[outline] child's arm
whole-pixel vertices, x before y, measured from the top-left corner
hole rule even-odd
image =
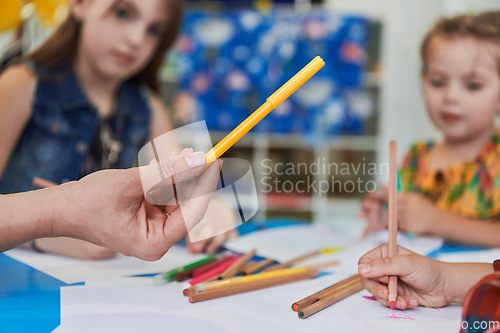
[[[430,228],[430,233],[456,242],[493,247],[500,247],[500,223],[490,221],[476,220],[469,219],[464,217],[446,212],[441,212],[439,220]]]
[[[452,304],[461,304],[468,290],[478,282],[483,277],[493,272],[493,264],[479,263],[445,263],[416,254],[402,247],[398,247],[398,256],[388,259],[388,245],[383,245],[364,255],[359,261],[358,270],[363,279],[364,286],[381,304],[389,306],[387,285],[390,275],[398,275],[398,296],[395,307],[402,309],[413,308],[419,305],[430,307],[440,307]]]
[[[398,226],[401,230],[418,234],[427,234],[447,239],[453,241],[463,243],[493,247],[500,247],[500,223],[491,222],[480,220],[475,220],[440,210],[436,206],[419,194],[413,193],[400,193],[398,197]]]
[[[30,117],[32,110],[32,101],[36,83],[35,76],[29,68],[24,65],[18,65],[8,68],[0,77],[0,172],[1,176],[9,158]]]

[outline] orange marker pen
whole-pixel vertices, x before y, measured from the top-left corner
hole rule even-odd
[[[273,94],[266,100],[266,102],[255,111],[237,127],[223,139],[212,149],[205,155],[206,159],[206,167],[207,167],[222,155],[242,137],[268,114],[279,105],[307,81],[326,64],[321,57],[317,56],[308,64]]]

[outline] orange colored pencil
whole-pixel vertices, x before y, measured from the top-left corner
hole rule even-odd
[[[388,231],[389,229],[388,257],[392,257],[397,255],[397,183],[397,145],[396,141],[391,141],[390,144],[389,178],[389,202],[388,206],[389,214]],[[391,310],[394,310],[394,306],[397,298],[397,276],[390,276],[388,285],[389,293],[388,297],[390,302]]]
[[[252,291],[289,283],[311,278],[315,277],[319,274],[319,270],[308,270],[297,273],[284,276],[280,276],[268,279],[248,282],[225,287],[221,287],[211,290],[202,292],[189,296],[189,302],[194,303],[219,298],[237,294]]]
[[[358,274],[356,274],[324,289],[311,295],[300,300],[292,304],[292,310],[297,312],[306,307],[312,304],[317,302],[325,296],[331,293],[336,291],[355,280],[360,278]]]
[[[320,300],[298,311],[298,318],[304,319],[339,301],[365,288],[362,283],[360,276],[357,278],[349,282],[335,290],[335,291],[323,296]]]
[[[339,261],[335,260],[331,260],[333,261],[329,261],[315,264],[306,266],[305,267],[309,269],[320,269],[322,268],[334,266],[339,264]]]
[[[32,183],[32,184],[41,188],[47,188],[57,186],[59,185],[55,183],[38,177],[34,177]]]
[[[314,252],[304,255],[288,261],[280,264],[274,265],[264,270],[263,272],[267,272],[275,270],[282,269],[286,268],[296,263],[307,259],[315,256],[321,254],[321,251],[314,251]]]
[[[258,262],[252,261],[250,262],[249,262],[242,267],[241,268],[237,274],[246,275],[249,274],[245,272],[252,270],[251,269],[258,264]]]
[[[254,265],[251,266],[247,268],[242,269],[241,273],[243,274],[241,275],[247,275],[252,274],[258,271],[274,262],[274,260],[270,259],[266,259],[259,262],[255,262]]]
[[[255,249],[241,257],[236,261],[228,268],[221,274],[216,278],[219,280],[226,279],[235,276],[240,270],[247,262],[250,259],[255,255],[256,251]]]

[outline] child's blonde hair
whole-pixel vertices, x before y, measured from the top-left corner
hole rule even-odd
[[[500,76],[500,11],[491,11],[475,15],[461,15],[449,18],[444,18],[438,21],[434,27],[428,32],[423,41],[421,46],[422,70],[422,74],[425,74],[427,70],[429,51],[431,41],[437,37],[445,38],[470,37],[498,46],[497,59],[497,67]]]
[[[37,49],[26,58],[37,64],[51,66],[58,65],[66,61],[72,61],[75,57],[79,40],[81,28],[81,23],[76,20],[70,13],[67,18],[45,42]],[[180,26],[182,18],[182,0],[165,0],[167,3],[167,14],[168,19],[167,28],[162,40],[161,40],[153,57],[149,64],[139,73],[133,78],[148,85],[153,90],[158,92],[159,86],[157,75],[158,70],[163,61],[165,52],[170,48],[174,42]],[[108,10],[112,10],[123,0],[115,0]]]

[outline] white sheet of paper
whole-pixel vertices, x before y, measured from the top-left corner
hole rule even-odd
[[[206,255],[191,255],[182,246],[173,246],[163,258],[155,262],[148,262],[136,258],[120,255],[111,259],[95,261],[74,259],[52,254],[40,253],[22,249],[13,249],[4,253],[16,260],[28,265],[68,284],[81,282],[92,279],[113,278],[134,275],[148,274],[164,272],[172,269],[206,257]]]
[[[488,249],[490,250],[479,251],[461,252],[445,253],[439,254],[437,259],[442,261],[449,262],[478,262],[491,263],[496,260],[500,258],[500,248]]]
[[[406,248],[409,250],[422,255],[426,255],[439,249],[443,246],[444,242],[443,239],[435,237],[423,237],[425,236],[410,237],[402,232],[398,232],[397,241],[398,245]],[[380,230],[382,231],[375,232],[369,235],[366,239],[366,241],[372,241],[379,244],[384,244],[388,242],[388,230]]]
[[[363,254],[377,246],[386,236],[382,234],[360,240],[359,233],[334,230],[321,226],[303,226],[271,229],[247,235],[230,242],[227,247],[240,252],[247,252],[256,247],[259,255],[284,261],[324,247],[345,246],[343,251],[328,255],[321,255],[303,262],[304,265],[336,259],[342,264],[325,269],[335,273],[314,279],[194,304],[190,304],[182,294],[182,283],[173,283],[157,287],[152,284],[151,278],[120,278],[102,275],[97,279],[87,279],[85,286],[61,287],[61,325],[56,332],[107,332],[111,331],[128,332],[144,331],[193,332],[338,332],[384,332],[394,329],[407,329],[413,332],[458,332],[461,307],[449,307],[441,309],[418,308],[410,311],[391,311],[377,302],[365,299],[363,295],[371,295],[366,291],[360,292],[304,320],[298,318],[297,313],[291,310],[292,303],[340,281],[357,272],[357,261]],[[431,252],[441,246],[441,240],[417,239],[411,241],[412,250],[422,253]],[[180,248],[176,258],[181,261],[172,267],[188,263],[186,250]],[[392,314],[408,316],[412,319],[401,319],[389,318]]]
[[[400,331],[423,332],[459,332],[462,307],[454,306],[438,309],[419,307],[413,310],[401,311],[397,310],[393,311],[375,301],[365,299],[363,296],[371,296],[365,289],[305,319],[299,319],[296,312],[292,311],[290,307],[294,302],[341,280],[333,275],[320,278],[316,281],[306,281],[287,286],[281,286],[273,288],[267,292],[263,290],[243,295],[235,295],[215,307],[219,309],[275,323],[280,323],[288,328],[298,328],[313,332],[379,332]],[[389,318],[393,315],[404,318]]]
[[[438,309],[421,308],[405,311],[392,311],[376,302],[361,297],[371,295],[366,291],[362,291],[304,320],[298,318],[297,313],[291,310],[291,304],[296,301],[346,278],[346,274],[334,274],[313,279],[194,304],[190,304],[185,296],[181,295],[182,283],[174,283],[158,287],[153,285],[151,278],[126,278],[90,281],[84,286],[61,287],[61,325],[56,332],[139,332],[155,331],[178,332],[315,332],[384,332],[409,329],[413,332],[459,332],[461,307],[449,307]],[[392,314],[401,317],[406,316],[412,319],[389,318]]]
[[[124,278],[120,279],[95,281],[84,286],[61,287],[61,324],[55,331],[59,333],[64,332],[78,333],[83,332],[118,332],[123,333],[134,332],[191,332],[195,333],[204,332],[280,332],[282,325],[222,310],[216,309],[213,305],[224,303],[224,299],[216,300],[194,304],[190,304],[187,298],[182,295],[182,283],[174,283],[161,286],[154,286],[151,278]],[[288,332],[305,332],[299,329],[292,329]]]

